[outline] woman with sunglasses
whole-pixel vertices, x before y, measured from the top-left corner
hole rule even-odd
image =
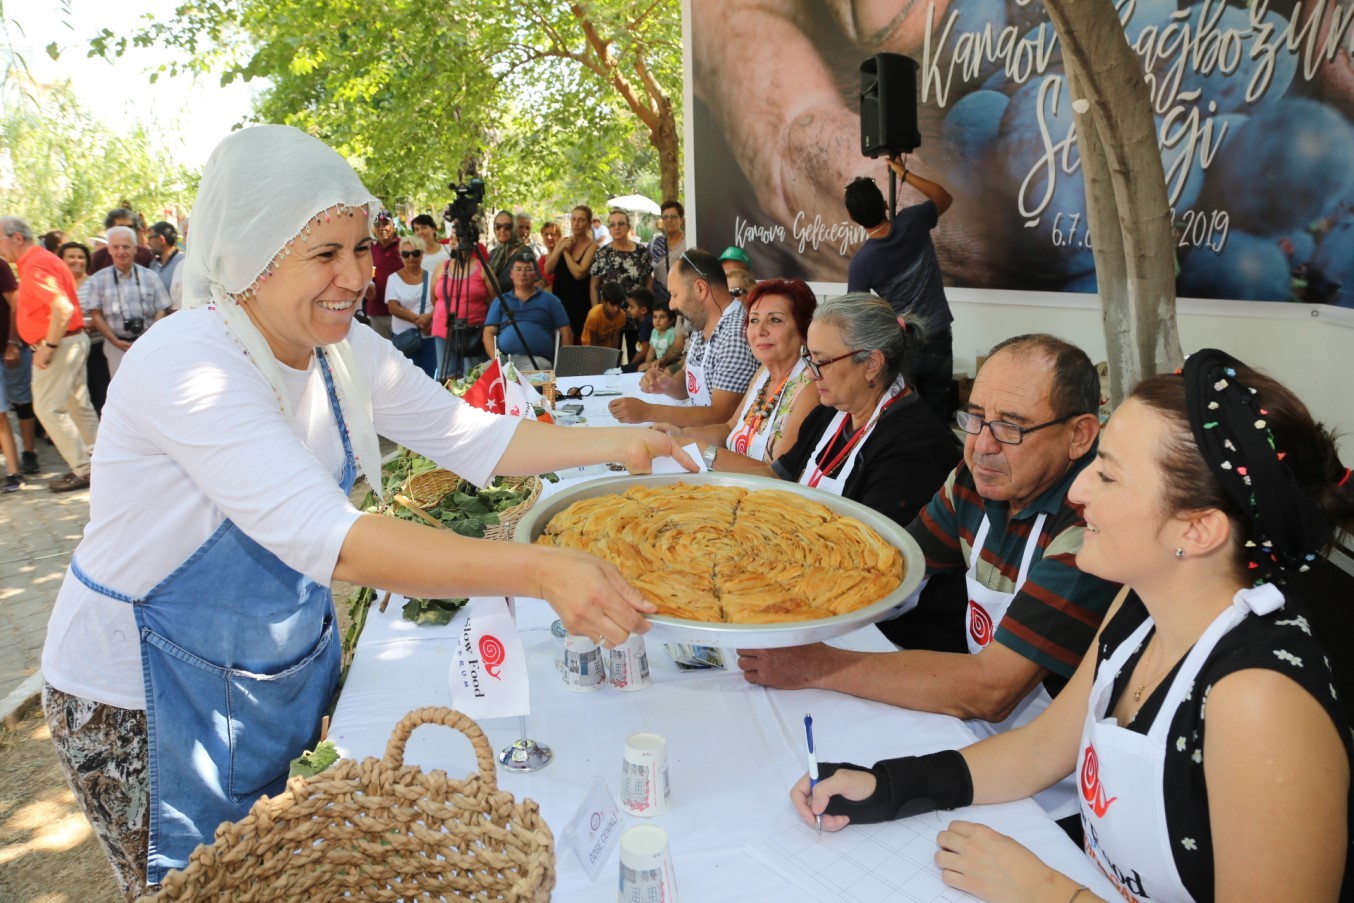
[[[736,468],[754,473],[760,470],[857,501],[906,526],[942,485],[959,459],[959,449],[948,430],[919,398],[906,379],[925,341],[919,325],[899,317],[887,302],[860,292],[828,300],[817,307],[808,330],[804,357],[806,370],[814,384],[820,406],[806,417],[795,443],[768,467]],[[716,468],[726,456],[715,455]]]
[[[653,426],[683,443],[697,441],[715,470],[761,473],[779,452],[794,446],[806,417],[818,406],[818,393],[813,390],[808,365],[801,353],[817,302],[812,290],[802,280],[767,280],[757,285],[748,296],[738,298],[746,310],[745,333],[753,355],[761,365],[745,395],[741,406],[727,422],[683,429],[667,423],[658,423]]]
[[[569,318],[571,328],[576,336],[581,334],[592,305],[591,294],[591,270],[598,247],[591,230],[592,212],[589,207],[580,205],[572,210],[570,218],[571,234],[557,242],[549,251],[542,264],[543,272],[554,280],[552,291],[560,300]]]
[[[388,278],[386,290],[386,302],[391,314],[392,337],[397,347],[403,347],[395,337],[416,330],[423,338],[416,353],[406,355],[430,377],[434,376],[437,361],[434,343],[431,339],[433,308],[427,275],[421,264],[425,256],[419,241],[405,237],[400,241],[400,254],[403,266]]]

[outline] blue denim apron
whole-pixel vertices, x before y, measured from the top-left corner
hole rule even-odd
[[[341,653],[331,591],[291,568],[227,520],[185,562],[142,598],[132,598],[95,582],[72,560],[72,573],[91,590],[132,605],[139,633],[146,696],[151,800],[147,882],[158,885],[169,870],[184,867],[193,848],[212,840],[218,824],[241,819],[258,797],[283,791],[290,760],[314,744],[338,681]],[[358,468],[325,355],[316,349],[328,396],[339,429],[345,456],[341,487],[351,493]]]

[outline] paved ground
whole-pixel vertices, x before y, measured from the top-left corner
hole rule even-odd
[[[20,492],[0,495],[0,700],[6,700],[38,671],[49,615],[73,550],[80,539],[89,514],[89,494],[88,490],[56,494],[47,489],[47,481],[65,472],[64,463],[53,447],[40,440],[37,449],[42,472],[28,477],[28,483]],[[0,719],[10,714],[8,706],[0,706]]]

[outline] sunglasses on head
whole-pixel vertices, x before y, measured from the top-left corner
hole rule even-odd
[[[693,269],[700,278],[708,282],[709,278],[705,272],[689,258],[687,252],[684,251],[679,259],[683,261]]]
[[[402,258],[422,257],[423,253],[421,250],[413,250],[411,251],[401,251],[400,253]]]

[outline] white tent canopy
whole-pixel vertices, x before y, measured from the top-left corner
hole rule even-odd
[[[628,211],[645,213],[657,216],[661,211],[659,205],[652,200],[642,195],[633,194],[610,199],[607,203],[609,209],[619,209]]]

